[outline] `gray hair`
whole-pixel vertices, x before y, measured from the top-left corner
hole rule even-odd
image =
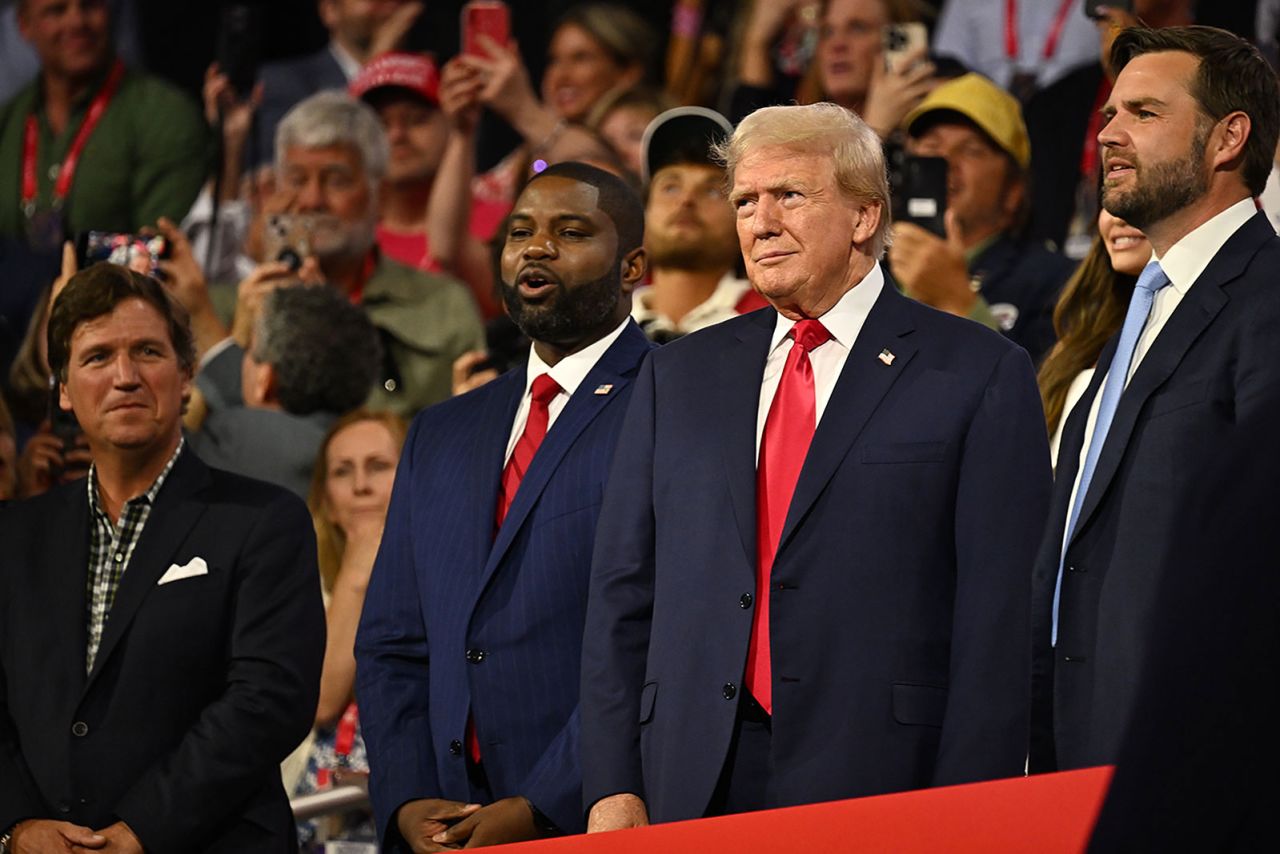
[[[339,90],[331,90],[317,93],[301,101],[286,114],[277,127],[275,141],[276,168],[282,167],[287,149],[292,146],[316,148],[338,145],[350,146],[359,152],[363,167],[375,192],[387,171],[389,147],[384,130],[376,112],[368,105]]]
[[[382,356],[378,334],[363,310],[353,305],[333,288],[326,286],[291,285],[273,290],[265,298],[255,326],[251,355],[255,361],[272,366],[276,375],[277,397],[282,407],[293,415],[305,415],[315,412],[342,414],[363,404],[376,380]]]
[[[731,137],[714,145],[711,155],[726,168],[726,186],[732,188],[737,166],[747,154],[759,147],[782,146],[804,152],[829,155],[832,159],[836,181],[847,199],[860,203],[866,202],[879,203],[881,210],[880,221],[871,241],[871,255],[879,259],[891,242],[890,189],[882,144],[877,134],[853,112],[828,101],[807,105],[775,106],[758,109],[742,120]]]

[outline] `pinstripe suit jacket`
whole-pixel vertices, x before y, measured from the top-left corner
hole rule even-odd
[[[524,795],[565,832],[583,830],[578,725],[580,655],[593,538],[604,486],[634,378],[651,345],[633,322],[598,361],[547,433],[495,538],[494,525],[498,488],[511,426],[526,382],[521,368],[475,391],[423,411],[414,421],[399,466],[381,549],[372,575],[357,640],[359,704],[372,772],[371,795],[380,832],[388,851],[403,845],[391,816],[407,800],[426,797],[473,800],[462,748],[468,715],[473,714],[494,798]],[[604,384],[612,387],[607,394],[592,393]]]

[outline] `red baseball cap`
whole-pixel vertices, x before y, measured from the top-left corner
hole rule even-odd
[[[369,93],[375,90],[388,87],[404,88],[422,97],[433,105],[438,105],[439,74],[433,58],[428,55],[408,53],[389,53],[381,56],[366,65],[349,85],[349,91],[352,96],[363,99]]]

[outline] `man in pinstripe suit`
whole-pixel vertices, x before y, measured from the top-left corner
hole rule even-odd
[[[534,343],[527,364],[474,391],[419,414],[406,442],[356,644],[360,711],[371,764],[371,795],[382,841],[388,851],[437,851],[463,844],[492,844],[583,830],[578,724],[579,664],[591,554],[600,500],[634,378],[650,345],[629,316],[631,290],[645,273],[642,206],[634,193],[612,174],[570,162],[545,170],[525,187],[510,218],[500,267],[507,311]]]

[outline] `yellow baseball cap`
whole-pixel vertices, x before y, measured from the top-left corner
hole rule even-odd
[[[1030,166],[1030,142],[1019,103],[1015,97],[982,75],[970,72],[936,87],[923,101],[907,114],[902,125],[910,136],[917,135],[913,128],[921,119],[931,113],[942,111],[956,112],[973,122],[1024,169]]]

